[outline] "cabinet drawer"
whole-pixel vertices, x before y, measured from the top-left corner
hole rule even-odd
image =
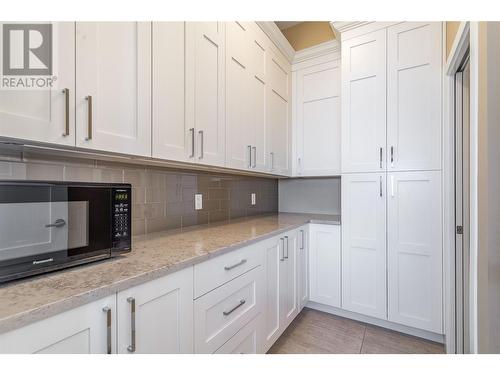
[[[262,252],[258,243],[217,257],[211,260],[195,265],[194,270],[194,298],[197,298],[252,269],[262,264]]]
[[[214,354],[259,354],[258,343],[258,330],[260,315],[259,315],[250,322],[239,331],[221,347]]]
[[[261,293],[262,267],[257,267],[252,270],[196,300],[194,308],[195,353],[213,353],[231,338],[243,327],[259,314],[261,307]]]

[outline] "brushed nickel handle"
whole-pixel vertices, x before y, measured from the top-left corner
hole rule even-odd
[[[66,225],[66,221],[63,219],[56,219],[54,223],[46,224],[45,227],[48,228],[54,227],[58,228],[63,226]]]
[[[254,147],[256,146],[252,147],[253,151],[253,168],[257,167],[256,166],[256,147]]]
[[[391,167],[394,167],[394,146],[391,146],[391,152],[390,150],[391,158]]]
[[[380,176],[379,179],[379,183],[380,189],[379,194],[381,198],[383,196],[382,183],[382,176]]]
[[[305,235],[304,230],[300,230],[301,234],[301,249],[302,251],[305,247]]]
[[[193,158],[194,158],[195,154],[195,128],[190,128],[189,130],[191,133],[191,155],[188,157]]]
[[[230,266],[226,266],[223,268],[227,271],[231,270],[246,263],[248,261],[245,259],[243,259],[237,263]]]
[[[132,344],[127,347],[127,351],[133,353],[136,351],[136,303],[135,298],[131,297],[130,297],[126,299],[128,303],[129,302],[131,306],[131,343]]]
[[[204,155],[204,132],[203,130],[199,130],[198,132],[200,136],[200,154],[199,159],[203,159]]]
[[[112,338],[111,334],[112,318],[112,313],[111,308],[107,307],[104,307],[102,311],[106,313],[106,321],[107,341],[107,354],[112,354]]]
[[[286,256],[284,256],[284,259],[288,259],[289,257],[289,240],[288,236],[283,237],[286,239]]]
[[[383,167],[383,149],[384,148],[380,147],[379,152],[380,150],[379,155],[380,169],[384,168]]]
[[[92,115],[93,117],[92,110],[93,112],[92,103],[92,97],[93,96],[89,95],[85,97],[88,103],[88,125],[87,123],[88,128],[87,130],[88,132],[87,136],[84,140],[88,141],[92,139]]]
[[[251,168],[252,166],[252,147],[253,146],[249,145],[247,147],[249,154],[248,164],[248,168]]]
[[[282,241],[281,252],[282,255],[280,257],[280,261],[284,261],[285,260],[284,255],[284,248],[285,244],[284,242],[284,238],[280,238],[280,241]]]
[[[223,315],[226,316],[230,315],[232,313],[240,307],[246,303],[246,301],[245,299],[241,299],[238,304],[229,310],[227,311],[223,311]]]
[[[271,172],[274,168],[274,152],[270,152],[271,160]]]
[[[62,91],[62,92],[65,96],[65,116],[64,114],[65,120],[65,132],[61,135],[64,136],[69,136],[70,134],[69,114],[69,90],[68,88],[64,88]]]

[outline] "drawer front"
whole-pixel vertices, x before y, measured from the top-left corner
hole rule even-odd
[[[217,257],[211,260],[195,265],[194,270],[194,297],[195,299],[233,279],[254,268],[262,264],[262,253],[260,244],[255,244],[228,253]]]
[[[261,314],[250,322],[239,331],[221,347],[214,354],[259,354],[258,341],[258,331],[259,321]]]
[[[261,288],[262,272],[262,267],[257,267],[252,270],[196,300],[194,307],[195,353],[213,353],[225,343],[254,318],[260,313],[262,302],[262,292]]]

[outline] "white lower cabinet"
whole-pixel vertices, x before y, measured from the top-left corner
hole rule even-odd
[[[118,293],[117,298],[118,322],[118,353],[161,353],[176,354],[193,352],[193,268],[189,267],[183,270]]]
[[[259,337],[260,333],[260,315],[246,325],[237,333],[215,352],[215,354],[257,354],[261,353],[260,346],[260,341]]]
[[[195,353],[214,353],[224,344],[236,334],[247,324],[259,314],[262,307],[262,303],[261,299],[262,293],[262,267],[259,266],[235,279],[204,295],[194,301],[194,329]]]
[[[390,321],[442,334],[442,226],[441,171],[427,171],[425,172],[397,172],[388,174],[387,222],[388,226],[388,317]]]
[[[310,224],[310,231],[309,259],[310,269],[310,301],[319,303],[339,308],[341,308],[341,228],[337,225],[332,225]]]
[[[0,335],[0,353],[5,354],[21,353],[26,354],[36,353],[45,354],[103,354],[116,352],[115,338],[116,332],[116,295],[107,297],[29,325]]]
[[[299,310],[300,312],[307,303],[309,299],[309,239],[310,237],[309,226],[304,226],[298,230],[298,240],[297,261],[297,286],[298,298]]]
[[[386,173],[357,173],[355,174],[344,174],[341,181],[342,189],[341,203],[342,209],[342,307],[347,310],[382,319],[387,319],[386,303],[387,299],[386,280],[386,196],[385,189]]]

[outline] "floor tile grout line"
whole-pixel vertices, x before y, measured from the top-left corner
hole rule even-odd
[[[365,335],[366,335],[367,325],[364,325],[364,329],[363,336],[361,343],[359,354],[362,354],[362,350],[364,345]]]

